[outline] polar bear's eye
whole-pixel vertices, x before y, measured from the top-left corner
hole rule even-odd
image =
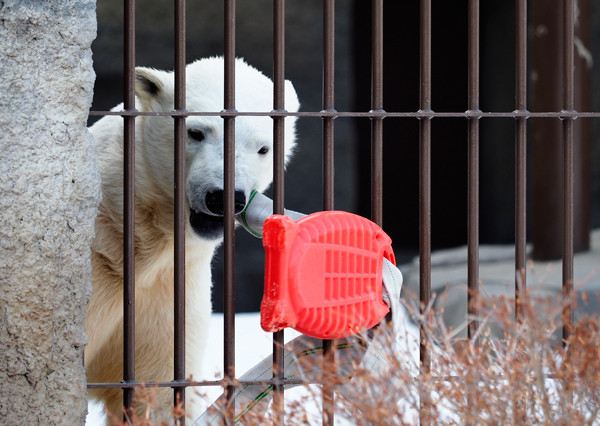
[[[198,142],[199,142],[203,141],[205,137],[203,132],[201,130],[197,129],[188,129],[188,136],[192,139]]]
[[[262,155],[266,155],[269,151],[269,147],[265,146],[263,146],[258,150],[258,154]]]

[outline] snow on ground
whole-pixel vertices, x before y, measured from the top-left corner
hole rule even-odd
[[[272,334],[264,332],[260,326],[260,314],[256,313],[236,314],[236,330],[235,334],[236,348],[236,376],[240,377],[265,358],[271,356],[273,347]],[[205,358],[203,375],[197,380],[214,380],[222,377],[223,367],[223,343],[224,323],[222,314],[213,314]],[[308,419],[314,419],[314,424],[321,424],[320,402],[313,398],[306,398],[312,394],[303,387],[297,387],[291,390],[286,391],[286,402],[303,400],[303,408],[307,410]],[[399,323],[403,323],[400,329],[402,334],[407,338],[402,344],[406,349],[405,355],[418,361],[418,329],[409,322],[405,312],[401,308],[402,313],[399,317]],[[90,403],[86,426],[93,426],[103,425],[105,416],[100,405],[96,403]],[[222,394],[222,388],[216,386],[196,388],[198,393],[205,395],[205,401],[201,402],[207,406]],[[297,331],[290,329],[285,329],[285,343],[301,335]],[[351,424],[336,416],[336,425]]]
[[[260,326],[260,313],[255,313],[236,314],[236,331],[235,335],[236,347],[236,371],[238,377],[268,356],[272,355],[272,334],[264,332]],[[203,375],[197,380],[214,380],[222,377],[224,352],[223,347],[224,322],[223,314],[212,314],[211,325],[205,358]],[[88,406],[89,412],[86,422],[86,426],[92,426],[103,425],[105,421],[102,406],[96,403],[90,403]],[[202,394],[206,394],[207,400],[212,401],[222,394],[222,387],[204,387],[197,390]],[[285,335],[286,342],[298,336],[298,332],[286,328]]]
[[[249,370],[264,359],[271,356],[273,348],[272,334],[264,332],[260,326],[260,314],[256,313],[236,314],[235,324],[236,364],[236,377],[240,377]],[[204,361],[204,370],[201,377],[194,377],[195,380],[216,380],[222,378],[224,369],[223,343],[224,325],[223,314],[213,314]],[[419,329],[409,321],[407,313],[403,307],[399,307],[398,312],[395,317],[397,328],[396,344],[402,350],[397,354],[406,360],[407,366],[413,365],[414,375],[418,372],[419,346]],[[302,400],[302,407],[307,410],[308,419],[315,419],[314,424],[321,424],[320,405],[318,398],[306,398],[312,394],[304,386],[285,391],[286,402]],[[96,403],[90,403],[86,426],[104,425],[104,414],[100,405]],[[205,395],[204,401],[196,403],[203,403],[206,407],[222,394],[222,388],[217,386],[196,388],[197,393]],[[364,363],[369,357],[372,373],[378,374],[377,370],[385,371],[385,367],[377,354],[375,340],[370,346],[376,351],[365,356]],[[285,334],[286,343],[301,335],[296,330],[286,329]],[[336,416],[335,420],[336,425],[351,424]],[[406,412],[407,416],[415,414]]]

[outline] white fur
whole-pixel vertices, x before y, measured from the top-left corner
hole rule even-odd
[[[135,119],[136,145],[135,167],[136,235],[135,275],[136,285],[136,381],[167,381],[172,379],[173,313],[173,243],[174,121],[172,117],[140,116]],[[122,304],[123,140],[123,118],[116,116],[106,116],[90,128],[96,140],[96,151],[103,182],[103,198],[96,223],[96,236],[93,247],[93,292],[86,318],[89,343],[85,351],[85,362],[89,382],[118,382],[122,380]],[[211,262],[215,248],[221,243],[222,237],[207,238],[194,232],[186,215],[186,374],[199,378],[210,315]],[[205,139],[200,142],[188,138],[186,146],[186,185],[187,207],[211,215],[203,201],[207,191],[223,188],[224,125],[221,116],[189,116],[186,121],[187,129],[202,130]],[[241,116],[235,118],[235,188],[248,196],[252,190],[264,191],[272,181],[273,135],[271,117]],[[187,65],[186,103],[188,111],[215,112],[223,110],[223,58],[206,58]],[[236,62],[236,109],[241,112],[267,112],[273,109],[273,84],[268,78],[239,58]],[[139,110],[161,112],[173,110],[174,85],[172,73],[139,67],[136,71],[136,105]],[[108,409],[118,416],[121,403],[121,390],[93,390],[91,395],[104,401]],[[290,158],[295,142],[295,117],[286,117],[285,122],[285,159]],[[287,111],[298,111],[299,105],[293,86],[286,81],[285,90]],[[264,147],[268,148],[268,153],[258,153]],[[165,396],[164,404],[170,402],[171,397]],[[195,416],[193,405],[187,409]],[[113,110],[123,109],[121,104]],[[191,388],[186,394],[193,395]]]

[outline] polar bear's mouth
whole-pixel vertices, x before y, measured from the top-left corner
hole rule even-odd
[[[189,220],[192,228],[199,237],[207,239],[217,239],[223,236],[223,217],[211,215],[190,209],[190,215]]]
[[[221,189],[215,189],[205,193],[204,197],[200,197],[200,202],[193,200],[189,201],[190,209],[190,224],[192,228],[199,237],[207,239],[217,239],[223,237],[224,215],[224,191]],[[246,204],[246,196],[244,191],[240,190],[236,190],[234,194],[234,214],[239,214],[244,208]]]

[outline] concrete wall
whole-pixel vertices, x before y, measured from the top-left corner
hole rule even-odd
[[[86,120],[91,101],[94,78],[90,46],[96,34],[95,0],[58,0],[41,2],[36,0],[2,0],[0,6],[0,249],[0,424],[84,424],[87,409],[86,384],[82,358],[86,339],[84,322],[86,305],[91,292],[90,243],[93,237],[93,227],[99,196],[99,176],[94,162],[91,137],[86,128]]]

